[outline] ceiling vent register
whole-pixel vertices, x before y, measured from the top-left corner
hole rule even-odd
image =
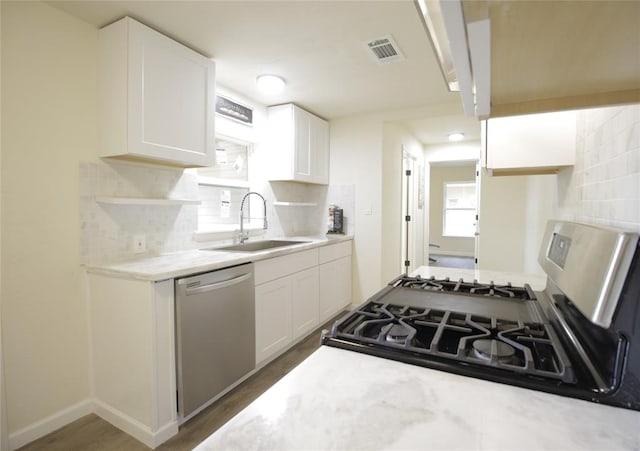
[[[397,44],[391,36],[380,37],[382,38],[373,39],[366,43],[367,47],[370,51],[374,58],[379,63],[387,63],[404,60],[404,57]]]

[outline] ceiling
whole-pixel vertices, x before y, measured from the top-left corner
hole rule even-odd
[[[113,1],[75,0],[46,2],[99,28],[128,15],[215,60],[217,83],[259,103],[270,105],[292,102],[326,119],[331,119],[357,114],[382,112],[418,108],[428,105],[448,104],[447,112],[454,103],[459,114],[435,118],[433,123],[427,118],[417,117],[405,124],[426,144],[445,142],[448,130],[468,130],[470,134],[479,135],[479,122],[464,120],[459,94],[448,91],[414,0],[358,0],[218,1]],[[403,61],[380,64],[370,53],[365,43],[390,34],[404,55]],[[279,74],[288,83],[283,93],[273,96],[260,93],[255,86],[256,76],[263,73]]]
[[[425,144],[444,144],[450,131],[464,131],[467,141],[479,139],[480,128],[477,120],[463,116],[459,94],[448,91],[414,0],[154,0],[122,1],[80,0],[62,1],[52,0],[47,2],[99,28],[129,15],[215,60],[219,84],[259,103],[269,105],[293,102],[328,120],[356,114],[419,110],[425,106],[431,112],[425,116],[404,117],[402,122]],[[464,0],[466,20],[477,20],[474,15],[488,15],[491,21],[491,115],[495,116],[578,108],[640,101],[640,1],[634,0]],[[365,42],[391,35],[405,57],[403,61],[380,64],[370,54]],[[281,75],[288,82],[285,91],[277,96],[265,96],[255,88],[255,77],[263,72]]]

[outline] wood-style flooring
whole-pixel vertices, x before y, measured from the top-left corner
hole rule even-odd
[[[474,269],[475,266],[473,257],[448,256],[446,255],[433,255],[432,253],[431,257],[437,261],[433,262],[429,262],[429,266],[444,267],[456,268],[465,269]]]
[[[335,317],[296,345],[180,427],[179,433],[156,449],[161,450],[191,450],[244,408],[311,354],[320,346],[321,329],[329,329]],[[148,447],[92,413],[21,448],[21,451],[83,451],[87,450],[106,451],[148,451]]]

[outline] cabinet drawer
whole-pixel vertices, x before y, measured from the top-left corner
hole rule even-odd
[[[318,265],[318,249],[312,249],[305,251],[299,252],[260,261],[255,263],[255,268],[254,280],[256,285],[280,278],[303,270]]]
[[[319,248],[319,264],[321,264],[347,256],[352,255],[352,244],[351,239],[347,241]]]

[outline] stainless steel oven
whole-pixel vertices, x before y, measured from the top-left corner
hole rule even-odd
[[[548,224],[538,259],[547,276],[546,289],[534,292],[529,285],[517,286],[471,281],[400,276],[371,298],[336,322],[322,337],[323,344],[450,372],[640,411],[640,254],[637,233],[562,221],[553,221]]]

